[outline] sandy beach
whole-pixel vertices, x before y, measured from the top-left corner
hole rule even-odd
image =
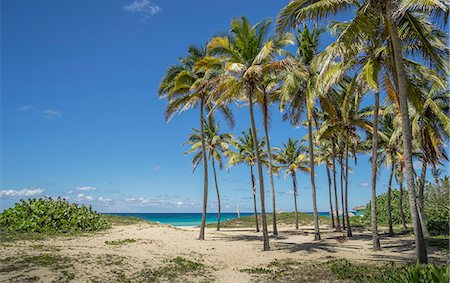
[[[350,240],[343,238],[341,233],[334,232],[330,229],[323,229],[322,235],[323,241],[313,242],[312,227],[302,227],[298,230],[288,227],[281,227],[279,237],[271,236],[271,251],[262,252],[261,234],[246,228],[224,229],[220,232],[213,229],[207,229],[206,241],[197,240],[199,228],[191,227],[179,228],[142,222],[137,224],[122,226],[115,226],[107,231],[84,236],[70,237],[54,237],[42,240],[8,242],[1,245],[0,282],[133,282],[146,281],[146,276],[171,262],[175,258],[179,257],[190,262],[200,263],[202,267],[201,274],[187,272],[168,281],[203,282],[248,282],[256,279],[241,269],[267,266],[272,261],[285,259],[308,262],[315,261],[320,262],[334,259],[343,258],[358,262],[377,264],[384,264],[388,262],[397,262],[414,261],[413,238],[409,235],[400,235],[393,237],[381,236],[382,251],[374,253],[371,249],[371,232],[355,231],[355,236]],[[446,253],[429,247],[430,261],[443,262],[447,259]],[[43,258],[49,261],[57,261],[49,264],[34,264],[26,258]]]

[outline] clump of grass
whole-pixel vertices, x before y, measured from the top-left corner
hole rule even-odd
[[[105,244],[110,245],[112,245],[117,246],[126,244],[130,243],[134,243],[138,240],[134,239],[125,239],[121,240],[117,240],[105,241]]]
[[[105,254],[107,255],[97,257],[97,263],[100,265],[105,266],[109,266],[113,265],[120,266],[124,265],[124,263],[125,257],[112,254]]]
[[[241,269],[242,272],[246,272],[258,277],[258,281],[266,280],[273,282],[284,282],[288,281],[301,282],[332,281],[357,282],[388,282],[392,283],[397,282],[449,282],[450,278],[449,272],[445,266],[437,266],[432,264],[426,265],[403,265],[395,264],[377,265],[354,263],[344,259],[339,259],[320,263],[302,262],[290,260],[276,260],[272,262],[266,267],[262,267]]]
[[[35,266],[47,267],[53,270],[59,270],[68,268],[73,266],[71,262],[72,260],[71,258],[62,256],[45,253],[46,254],[32,255],[25,255],[14,257],[8,257],[0,260],[4,265],[0,270],[0,272],[6,272],[11,271],[22,270]]]
[[[51,252],[58,251],[62,250],[58,247],[49,245],[39,244],[34,244],[30,246],[31,249],[43,251],[49,251]]]
[[[272,270],[266,268],[258,267],[253,267],[255,268],[250,268],[240,269],[241,272],[244,272],[252,274],[263,274],[272,273]]]
[[[143,271],[142,275],[148,282],[171,281],[176,278],[187,276],[192,276],[196,277],[201,276],[205,276],[206,272],[207,272],[206,267],[204,264],[186,259],[179,256],[174,258],[166,260],[164,265],[160,267],[153,269]]]

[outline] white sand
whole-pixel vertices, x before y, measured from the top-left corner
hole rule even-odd
[[[115,282],[118,272],[126,276],[132,276],[146,269],[161,266],[165,260],[179,256],[211,266],[210,277],[219,282],[248,282],[251,276],[238,269],[264,266],[276,259],[292,259],[302,261],[309,261],[313,260],[324,261],[334,258],[345,258],[350,260],[377,263],[385,263],[391,261],[414,261],[413,238],[409,236],[381,237],[383,250],[375,253],[371,249],[372,242],[370,232],[354,232],[355,236],[350,240],[343,239],[342,233],[336,233],[329,229],[322,229],[322,241],[313,241],[312,227],[302,227],[299,231],[289,227],[280,228],[279,237],[271,237],[271,251],[266,252],[262,251],[262,234],[246,228],[234,229],[223,229],[219,232],[214,229],[207,229],[205,241],[197,240],[199,229],[194,227],[177,228],[161,225],[156,226],[144,223],[126,226],[117,226],[107,231],[88,236],[51,238],[44,241],[19,241],[9,245],[0,246],[2,259],[23,254],[32,255],[47,253],[69,257],[75,259],[68,270],[74,274],[73,282]],[[31,268],[15,270],[7,272],[0,272],[0,282],[21,281],[27,276],[38,276],[42,282],[58,281],[58,273],[62,271],[44,267],[35,266]],[[430,247],[429,254],[431,261],[445,261],[448,255]],[[137,242],[120,245],[108,245],[104,241],[121,240],[134,238]],[[3,260],[0,264],[0,270],[10,263]],[[36,249],[36,244],[45,245]],[[200,280],[192,277],[193,282]]]

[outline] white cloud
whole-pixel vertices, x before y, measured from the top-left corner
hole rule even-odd
[[[13,190],[12,189],[6,190],[0,190],[0,197],[27,197],[41,195],[44,191],[43,189],[37,188],[29,188],[31,189]]]
[[[42,115],[43,114],[45,118],[52,119],[58,118],[62,116],[62,112],[59,112],[61,111],[48,109],[43,111],[42,110]]]
[[[159,166],[154,166],[153,169],[153,171],[158,171],[162,168]]]
[[[90,186],[80,186],[82,187],[78,187],[74,190],[79,191],[92,191],[96,190],[96,187]]]
[[[106,202],[107,203],[112,201],[112,199],[110,198],[98,197],[98,201],[102,202]]]
[[[122,7],[124,9],[123,10],[140,15],[143,21],[153,16],[162,11],[161,7],[152,3],[151,1],[147,0],[136,0]]]
[[[80,201],[93,201],[94,197],[93,199],[93,196],[89,195],[85,195],[81,193],[80,192],[77,196],[77,200]]]
[[[359,186],[362,187],[366,188],[370,186],[371,185],[367,182],[363,182],[359,183]]]
[[[34,106],[32,105],[24,105],[19,107],[18,106],[17,110],[24,112],[34,109]]]

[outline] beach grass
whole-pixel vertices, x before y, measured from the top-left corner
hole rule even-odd
[[[150,222],[143,219],[137,217],[127,216],[122,216],[107,214],[102,214],[103,219],[104,218],[110,223],[114,226],[121,226],[132,225],[140,223],[148,222]]]
[[[255,228],[255,219],[253,214],[248,216],[244,216],[230,220],[221,221],[221,228]],[[282,212],[277,214],[277,225],[295,225],[295,212]],[[299,222],[299,226],[313,225],[313,215],[299,212],[298,214]],[[323,216],[319,216],[319,222],[322,224],[330,224],[331,218]],[[269,225],[272,223],[272,214],[268,212],[267,217],[267,221]],[[217,223],[210,223],[205,226],[214,229],[217,225]],[[258,215],[258,221],[261,226],[261,215]]]
[[[378,283],[387,282],[416,282],[408,280],[415,274],[420,273],[423,279],[430,278],[448,279],[449,275],[444,266],[409,264],[396,264],[392,263],[380,265],[354,262],[344,259],[335,259],[324,262],[303,262],[290,259],[284,259],[282,260],[275,260],[263,267],[243,268],[239,271],[251,274],[255,281],[262,282],[339,282],[374,282]],[[425,282],[435,282],[433,281],[422,281]]]

